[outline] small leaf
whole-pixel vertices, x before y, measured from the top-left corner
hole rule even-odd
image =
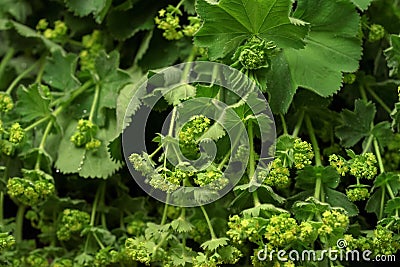
[[[171,223],[171,227],[176,231],[179,233],[184,233],[190,232],[193,228],[194,227],[191,223],[187,221],[182,218],[180,218],[173,220]]]
[[[165,100],[171,105],[177,106],[182,100],[186,100],[196,95],[196,89],[194,86],[187,84],[182,84],[170,90],[166,93],[164,95]]]
[[[391,199],[386,203],[384,212],[389,215],[394,215],[400,208],[400,197],[396,197],[393,199]]]
[[[261,204],[251,208],[247,209],[242,211],[243,215],[249,216],[256,217],[260,216],[261,211],[265,211],[268,213],[276,214],[277,213],[285,213],[289,212],[284,209],[278,208],[271,204]]]
[[[354,111],[346,110],[342,111],[341,115],[342,121],[342,125],[336,128],[336,135],[340,138],[342,142],[345,147],[349,147],[353,146],[363,138],[370,134],[371,127],[371,123],[373,122],[376,112],[375,105],[370,102],[366,102],[359,99],[355,101],[355,107]]]
[[[33,84],[26,88],[22,85],[21,85],[17,93],[18,97],[17,110],[22,116],[21,120],[27,122],[49,116],[51,115],[51,110],[49,107],[50,103],[50,99],[46,96],[42,89],[41,85],[37,84]]]
[[[321,214],[325,211],[330,209],[330,205],[326,203],[318,201],[318,200],[313,197],[309,197],[304,201],[296,201],[292,207],[292,211],[296,218],[296,219],[301,220],[307,220],[317,214]]]
[[[207,241],[202,244],[201,243],[201,248],[205,250],[211,251],[215,251],[217,248],[222,247],[228,244],[229,239],[227,238],[216,238]]]
[[[327,187],[325,189],[324,187],[325,195],[325,201],[331,205],[333,207],[340,207],[346,210],[348,214],[350,217],[358,215],[359,211],[357,207],[354,203],[350,202],[346,195],[342,193]]]
[[[320,178],[323,185],[329,188],[336,188],[339,184],[340,180],[340,176],[334,168],[330,166],[325,167],[321,166],[306,166],[303,170],[299,171],[296,180],[296,187],[307,190],[307,189],[311,188],[315,185],[317,178]]]
[[[363,11],[367,9],[373,0],[351,0],[357,7]]]
[[[70,11],[73,11],[76,15],[81,17],[86,16],[92,13],[95,15],[98,15],[106,5],[107,1],[105,0],[87,0],[83,1],[77,0],[64,0],[66,5]]]
[[[216,141],[224,136],[225,136],[226,133],[223,127],[218,123],[214,123],[203,135],[199,137],[197,141],[200,141],[206,139],[210,139]]]
[[[381,205],[380,205],[382,197],[383,191],[380,187],[378,190],[376,190],[368,200],[365,208],[368,213],[375,213],[377,217],[379,217],[381,213]]]

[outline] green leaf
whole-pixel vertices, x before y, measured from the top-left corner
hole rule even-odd
[[[400,76],[400,35],[390,35],[390,47],[384,51],[385,56],[387,61],[387,64],[390,70],[389,75],[392,76]]]
[[[394,138],[394,135],[391,129],[390,123],[386,121],[384,121],[375,125],[371,132],[377,140],[379,144],[382,148],[387,146]]]
[[[172,229],[173,229],[179,233],[186,233],[191,231],[194,227],[191,223],[187,221],[182,218],[179,218],[172,221],[171,224]]]
[[[400,209],[400,197],[395,197],[394,199],[390,199],[386,204],[384,212],[389,215],[393,215],[397,212],[396,211]]]
[[[354,203],[350,202],[346,195],[333,189],[331,189],[327,187],[324,188],[325,196],[325,201],[331,205],[333,207],[341,207],[347,211],[348,215],[350,217],[358,215],[359,211],[357,207]]]
[[[58,89],[62,91],[69,91],[77,88],[80,84],[79,80],[75,77],[75,73],[77,64],[77,56],[74,54],[68,54],[64,55],[59,51],[55,51],[52,56],[47,62],[44,71],[43,80],[52,87]]]
[[[393,121],[392,122],[391,126],[393,130],[395,130],[400,131],[400,102],[396,103],[395,102],[395,107],[391,114],[390,114]]]
[[[353,146],[363,138],[369,135],[371,128],[371,124],[374,119],[376,111],[375,105],[370,102],[366,102],[359,99],[355,101],[355,107],[354,111],[346,110],[342,111],[341,115],[342,121],[342,125],[336,128],[336,135],[342,142],[345,147],[349,147]]]
[[[368,200],[366,206],[365,210],[369,213],[375,213],[377,217],[379,217],[381,213],[381,205],[380,205],[382,197],[383,191],[380,187],[379,189],[375,191]]]
[[[363,11],[367,9],[373,0],[351,0],[357,7]]]
[[[289,18],[289,14],[292,4],[290,0],[261,1],[257,0],[250,0],[246,1],[238,0],[222,0],[217,3],[212,3],[205,0],[199,0],[196,4],[196,10],[204,22],[195,36],[195,45],[202,47],[207,47],[209,56],[211,60],[223,57],[232,52],[245,40],[251,36],[256,35],[268,41],[273,41],[281,48],[301,48],[304,46],[303,39],[307,33],[309,27],[292,24]]]
[[[330,205],[326,203],[322,202],[321,202],[313,197],[309,197],[304,201],[298,201],[294,203],[291,209],[297,220],[307,220],[317,214],[321,214],[325,211],[330,209]]]
[[[74,12],[76,15],[81,17],[86,16],[92,13],[95,15],[98,15],[106,5],[107,1],[108,0],[87,0],[83,1],[79,0],[64,0],[66,5],[70,11]]]
[[[187,84],[182,84],[170,90],[166,93],[164,95],[165,100],[171,105],[177,106],[182,100],[186,100],[196,95],[196,89],[194,86]]]
[[[359,31],[359,24],[360,18],[351,2],[343,1],[309,0],[297,1],[299,2],[293,17],[310,23],[311,27],[310,33],[306,38],[306,45],[304,49],[299,50],[289,49],[284,51],[286,55],[291,71],[293,79],[297,85],[311,90],[322,96],[329,96],[339,90],[342,82],[342,72],[352,72],[358,69],[358,61],[361,56],[361,43],[358,37]]]
[[[98,85],[100,86],[100,93],[98,105],[98,109],[97,116],[98,124],[103,125],[105,118],[104,109],[107,108],[112,109],[116,108],[117,104],[118,93],[122,88],[125,85],[131,80],[128,73],[118,68],[119,64],[119,54],[116,50],[107,55],[103,50],[96,59],[95,66],[97,75],[99,79]]]
[[[130,9],[125,10],[117,9],[116,8],[110,11],[107,16],[107,27],[112,35],[116,38],[120,40],[125,40],[133,36],[140,31],[147,30],[152,30],[154,27],[154,23],[155,9],[156,7],[152,1],[141,1],[136,4]],[[144,9],[147,12],[143,12]]]
[[[46,38],[45,37],[34,30],[24,25],[14,21],[10,21],[11,24],[14,28],[21,36],[29,38],[36,38],[42,41],[51,52],[53,52],[57,50],[64,51],[62,47]]]
[[[285,114],[288,110],[291,103],[297,87],[291,76],[290,69],[287,60],[282,52],[277,55],[273,56],[271,60],[271,69],[267,73],[267,85],[266,90],[270,97],[269,100],[269,104],[271,109],[274,114]]]
[[[252,208],[246,209],[242,211],[243,215],[248,216],[256,217],[260,216],[261,211],[274,214],[285,213],[289,212],[285,210],[274,206],[273,204],[261,204]]]
[[[296,180],[296,187],[307,190],[311,188],[315,185],[317,178],[320,178],[323,185],[329,188],[336,188],[339,184],[340,180],[340,176],[334,168],[330,166],[325,167],[321,166],[306,166],[303,170],[299,171]]]
[[[377,177],[376,178],[374,182],[374,187],[386,188],[384,187],[389,186],[390,186],[392,190],[394,195],[398,195],[397,194],[400,189],[400,175],[396,173],[390,172],[384,172],[386,173],[382,173]]]
[[[201,248],[205,250],[212,251],[216,250],[217,248],[222,247],[228,244],[229,239],[227,238],[217,238],[206,241],[202,245],[201,243]]]
[[[199,137],[197,141],[200,141],[206,139],[210,139],[216,141],[224,136],[225,136],[226,133],[223,127],[218,123],[214,123],[201,137]]]
[[[21,120],[27,122],[49,116],[51,115],[51,110],[49,107],[50,99],[45,96],[43,91],[41,85],[37,84],[33,84],[26,88],[22,85],[18,88],[17,94],[18,96],[17,109],[18,113],[22,115]]]
[[[95,150],[88,151],[83,148],[76,147],[70,140],[70,138],[75,131],[77,123],[75,120],[69,124],[65,132],[64,138],[61,141],[58,150],[58,156],[55,165],[61,172],[66,174],[71,173],[76,173],[85,178],[107,178],[122,166],[122,163],[118,162],[114,162],[109,153],[107,148],[108,140],[112,139],[115,134],[114,132],[116,127],[115,123],[110,123],[109,128],[112,131],[104,128],[100,128],[96,136],[97,138],[101,140],[101,146]]]

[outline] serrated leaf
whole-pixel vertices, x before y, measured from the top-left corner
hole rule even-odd
[[[400,197],[395,197],[394,199],[390,199],[386,204],[385,207],[384,212],[389,215],[394,215],[400,208]]]
[[[31,38],[35,38],[39,39],[47,46],[49,50],[53,52],[57,50],[64,51],[62,47],[46,38],[34,30],[25,25],[19,23],[14,21],[10,21],[11,24],[14,28],[21,36]]]
[[[333,207],[340,207],[346,210],[348,214],[350,217],[358,215],[359,211],[357,207],[354,203],[350,202],[347,196],[344,194],[333,189],[331,189],[326,187],[324,188],[325,196],[325,201],[331,205]]]
[[[18,88],[17,95],[18,95],[17,110],[22,116],[21,120],[27,122],[49,116],[51,115],[51,110],[49,107],[50,103],[50,99],[45,96],[39,84],[33,84],[26,88],[22,85]]]
[[[75,77],[75,73],[77,64],[77,56],[74,54],[67,54],[63,55],[60,51],[55,51],[52,56],[47,62],[44,71],[43,80],[52,87],[60,90],[66,92],[77,88],[80,84],[79,80]]]
[[[76,173],[85,178],[107,178],[123,165],[119,162],[114,162],[109,153],[107,147],[109,138],[116,134],[103,128],[99,129],[96,137],[101,140],[101,146],[95,150],[91,151],[88,151],[83,148],[76,147],[70,140],[70,138],[75,131],[77,123],[75,120],[69,124],[65,132],[64,138],[61,141],[58,150],[58,156],[55,165],[62,173]],[[115,123],[109,126],[114,132],[115,128]]]
[[[350,2],[344,1],[304,0],[299,2],[293,17],[295,17],[310,23],[311,27],[310,33],[306,38],[306,45],[304,49],[299,50],[289,49],[284,51],[286,55],[291,71],[293,79],[297,85],[311,90],[322,96],[329,96],[339,90],[342,82],[342,72],[352,72],[358,69],[358,61],[361,57],[361,43],[358,37],[360,17]]]
[[[391,126],[393,130],[395,130],[400,131],[400,102],[396,103],[395,102],[395,107],[391,114],[392,122]]]
[[[400,35],[390,35],[390,41],[391,47],[390,47],[384,51],[385,56],[387,61],[387,64],[390,70],[389,75],[392,76],[400,76]]]
[[[204,139],[210,139],[216,141],[224,136],[225,136],[226,133],[223,127],[218,123],[214,123],[200,138],[199,137],[197,141],[200,141]]]
[[[336,127],[336,135],[342,142],[345,147],[349,147],[353,146],[363,138],[370,134],[371,127],[371,123],[373,122],[376,112],[375,105],[370,102],[366,102],[359,99],[355,101],[355,107],[354,111],[346,110],[342,111],[341,116],[343,125]]]
[[[256,217],[260,216],[261,211],[265,211],[265,212],[274,214],[279,213],[285,213],[289,212],[285,210],[274,206],[273,204],[261,204],[252,208],[246,209],[242,211],[243,215],[248,216]]]
[[[291,209],[293,213],[297,220],[307,220],[317,214],[321,214],[325,211],[330,209],[330,205],[326,203],[322,202],[318,200],[313,197],[309,197],[304,201],[298,201],[294,203]]]
[[[317,178],[321,179],[321,183],[325,186],[331,188],[336,188],[339,184],[340,180],[340,176],[338,172],[334,168],[330,166],[325,167],[321,166],[306,166],[304,169],[299,171],[296,180],[296,187],[307,190],[315,185]]]
[[[112,35],[116,38],[120,40],[125,40],[133,36],[140,31],[147,30],[152,30],[154,27],[154,23],[155,9],[154,2],[150,1],[141,1],[135,4],[131,9],[124,10],[118,9],[114,9],[109,12],[107,16],[107,27]],[[147,12],[143,12],[144,9]]]
[[[375,213],[377,217],[379,217],[381,212],[381,205],[380,205],[382,197],[383,191],[380,187],[379,189],[374,192],[368,200],[365,208],[368,213]]]
[[[373,0],[351,0],[357,7],[363,11],[367,9]]]
[[[390,186],[392,191],[394,195],[398,195],[397,194],[400,189],[400,175],[396,173],[390,172],[384,172],[386,173],[381,173],[381,174],[377,176],[374,182],[374,187],[386,188],[384,187],[389,186]]]
[[[166,93],[164,95],[165,100],[171,105],[177,106],[182,100],[186,100],[196,95],[196,89],[194,86],[187,84],[182,84],[170,90]]]
[[[81,17],[86,16],[92,13],[95,15],[99,14],[106,5],[107,0],[87,0],[83,1],[79,0],[64,0],[66,5],[67,6],[69,10],[73,11],[76,15]]]
[[[390,123],[386,121],[384,121],[375,125],[371,132],[373,135],[377,140],[379,144],[382,148],[387,146],[394,138],[394,135],[391,129]]]
[[[232,52],[246,39],[254,35],[256,35],[268,41],[273,41],[281,48],[285,48],[289,47],[296,48],[301,48],[304,46],[303,39],[307,32],[309,27],[301,26],[297,26],[291,23],[289,16],[292,4],[290,0],[263,1],[253,0],[244,1],[240,0],[222,0],[217,3],[212,3],[205,0],[199,0],[196,4],[196,10],[204,22],[195,36],[195,45],[202,47],[207,47],[209,56],[211,60],[223,57]]]
[[[288,110],[291,103],[297,87],[293,80],[291,76],[290,69],[287,61],[282,51],[281,53],[272,57],[271,62],[271,69],[267,73],[267,85],[266,90],[270,97],[269,104],[271,109],[274,114],[285,114]]]
[[[216,238],[207,241],[201,244],[201,248],[205,250],[211,251],[215,251],[217,248],[222,247],[228,244],[229,239],[227,238]]]
[[[179,218],[172,221],[171,224],[172,229],[173,229],[179,233],[186,233],[191,231],[194,227],[191,223],[181,218]]]
[[[98,124],[103,125],[105,118],[104,113],[104,109],[107,108],[112,109],[116,108],[118,95],[119,92],[122,88],[125,85],[130,82],[130,77],[128,73],[118,68],[119,64],[119,54],[116,50],[107,55],[103,50],[95,60],[96,73],[99,79],[98,86],[100,86],[100,93],[98,105],[97,120],[99,121]]]

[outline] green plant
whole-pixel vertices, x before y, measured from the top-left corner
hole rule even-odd
[[[318,255],[327,249],[370,250],[371,256],[398,254],[400,247],[400,174],[400,32],[400,2],[388,0],[249,0],[113,1],[109,0],[79,1],[74,0],[34,1],[19,0],[0,2],[0,262],[0,266],[74,266],[332,266],[351,265],[355,262],[326,259],[319,261],[258,259],[261,250],[315,250]],[[169,84],[160,84],[139,99],[136,94],[144,82],[162,73],[164,67],[178,63],[200,61],[222,63],[244,74],[254,85],[240,98],[222,86],[198,82],[178,86],[164,95],[162,90]],[[149,187],[163,193],[166,199],[182,186],[208,189],[195,196],[197,202],[206,203],[232,182],[226,172],[231,161],[245,164],[245,171],[233,190],[214,202],[196,207],[179,207],[159,202],[143,192],[130,175],[129,169],[134,169],[144,177]],[[121,143],[140,140],[123,140],[123,134],[141,103],[149,104],[162,93],[151,114],[152,124],[146,130],[146,144],[151,148],[149,153],[131,153],[125,161]],[[179,123],[179,109],[189,101],[198,101],[205,111],[210,103],[224,102],[227,108],[219,120],[200,114],[189,116],[184,123]],[[259,123],[273,120],[266,114],[253,112],[250,105],[261,105],[257,96],[262,93],[266,97],[274,117],[275,129],[268,129]],[[181,157],[193,161],[203,159],[203,151],[213,141],[217,150],[215,157],[205,168],[190,168]],[[234,150],[229,134],[231,122],[240,122],[249,137]],[[264,134],[276,131],[277,137],[266,161],[260,148]],[[242,80],[224,73],[215,74],[237,86],[245,84]],[[162,133],[160,123],[170,112],[171,116],[167,131]],[[182,68],[182,77],[191,70]]]

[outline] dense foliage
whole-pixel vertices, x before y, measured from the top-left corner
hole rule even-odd
[[[371,250],[371,256],[398,254],[400,247],[400,32],[400,2],[396,0],[183,0],[179,1],[127,0],[1,0],[0,8],[0,266],[30,267],[131,266],[334,266],[362,264],[325,258],[321,261],[260,261],[257,256],[260,250],[313,250],[340,249],[338,240],[344,241],[348,250]],[[267,98],[275,119],[277,137],[273,161],[255,174],[255,167],[260,160],[259,142],[263,129],[245,103],[216,85],[195,84],[180,87],[157,103],[151,117],[152,125],[145,131],[150,153],[134,153],[125,161],[121,146],[125,112],[132,97],[144,79],[173,64],[197,60],[219,62],[241,71],[254,82]],[[248,159],[246,172],[232,191],[214,203],[198,207],[184,208],[161,203],[145,194],[132,178],[127,165],[143,174],[154,188],[169,193],[181,185],[222,189],[230,182],[222,173],[230,156]],[[245,126],[249,137],[250,151],[238,150],[231,154],[228,135],[220,124],[200,114],[179,127],[172,124],[168,135],[160,135],[160,129],[167,114],[186,100],[201,97],[214,98],[227,103]],[[176,139],[183,154],[190,159],[197,159],[205,139],[214,141],[218,151],[214,162],[201,171],[180,168],[168,162],[162,145]],[[256,93],[248,92],[247,99]]]

